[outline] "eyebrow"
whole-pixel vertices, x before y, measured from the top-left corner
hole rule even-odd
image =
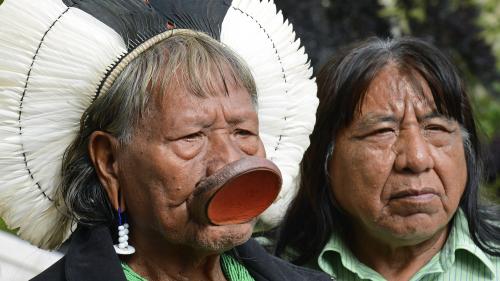
[[[231,126],[236,126],[243,123],[247,122],[252,119],[247,117],[249,116],[245,116],[245,114],[237,114],[236,116],[232,116],[225,121]],[[207,128],[213,125],[213,123],[212,122],[208,122],[205,120],[200,120],[194,124],[196,125],[194,126],[198,126],[203,128]]]
[[[359,123],[355,125],[354,130],[365,130],[377,124],[385,122],[396,123],[400,120],[393,115],[388,115],[368,113]],[[444,119],[449,122],[451,119],[435,110],[425,115],[417,117],[417,121],[420,122],[431,119],[436,118],[440,118]]]
[[[435,110],[423,116],[419,117],[417,117],[418,122],[435,118],[440,118],[444,119],[448,121],[450,121],[452,120],[448,117],[442,114]]]
[[[386,115],[378,114],[368,113],[359,123],[355,125],[354,129],[357,130],[365,130],[376,124],[384,122],[396,123],[398,122],[397,118],[393,115]]]

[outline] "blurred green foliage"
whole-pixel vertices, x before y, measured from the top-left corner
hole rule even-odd
[[[481,94],[475,95],[473,99],[474,101],[475,112],[479,121],[480,128],[489,140],[496,136],[500,131],[500,104],[499,100],[485,93],[486,94]]]
[[[497,177],[495,181],[485,184],[485,185],[482,190],[482,196],[486,198],[489,201],[491,201],[495,203],[500,204],[500,177]]]
[[[500,4],[498,0],[468,0],[471,4],[476,6],[480,12],[477,20],[477,24],[482,28],[481,36],[491,45],[493,52],[496,57],[496,66],[500,71]],[[497,81],[497,86],[500,87],[500,81]]]
[[[8,228],[7,227],[4,221],[0,218],[0,231],[4,231],[9,232],[14,234],[17,232],[14,230],[12,230]]]

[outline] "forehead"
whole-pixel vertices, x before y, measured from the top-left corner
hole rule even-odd
[[[401,71],[395,64],[389,64],[380,70],[369,85],[363,98],[358,106],[358,111],[354,114],[357,116],[364,115],[372,111],[380,111],[403,112],[406,106],[410,105],[415,108],[416,113],[420,113],[424,114],[430,111],[435,111],[436,107],[431,90],[424,78],[415,71]]]
[[[238,62],[231,62],[217,53],[208,53],[208,51],[198,50],[195,54],[185,53],[173,57],[165,58],[165,62],[159,68],[152,76],[148,87],[151,91],[151,95],[165,96],[172,92],[182,89],[184,93],[200,97],[218,96],[222,94],[228,94],[228,87],[232,86],[236,88],[241,87],[245,88],[252,98],[256,100],[256,91],[254,82],[250,72],[242,65]]]
[[[151,117],[149,121],[160,120],[165,125],[175,125],[182,123],[192,123],[201,124],[206,122],[206,113],[217,107],[223,108],[224,112],[237,118],[245,118],[246,115],[255,113],[255,109],[252,102],[252,98],[247,89],[236,83],[225,83],[221,79],[218,84],[213,84],[212,87],[204,89],[203,96],[192,92],[190,87],[184,83],[171,83],[169,87],[162,93],[158,93],[153,96],[153,104],[149,106],[150,110],[148,115]]]
[[[211,103],[217,101],[222,101],[231,105],[236,109],[247,105],[252,106],[252,97],[246,88],[233,81],[227,81],[220,79],[215,83],[211,82],[211,87],[201,87],[202,94],[193,92],[190,86],[185,83],[174,83],[169,86],[163,94],[157,95],[159,98],[158,105],[169,108],[170,110],[179,111],[186,107],[190,107],[205,103]]]

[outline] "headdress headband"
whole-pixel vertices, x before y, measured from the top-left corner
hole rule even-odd
[[[72,227],[65,216],[63,203],[54,201],[56,191],[60,183],[61,160],[65,150],[77,134],[82,114],[98,93],[105,93],[125,64],[144,48],[168,35],[165,26],[167,22],[172,26],[203,31],[230,47],[246,61],[255,77],[259,104],[260,131],[268,157],[277,164],[283,174],[283,187],[278,200],[260,217],[264,225],[275,225],[281,218],[284,210],[296,191],[294,180],[298,173],[298,165],[309,142],[308,136],[313,128],[317,104],[316,89],[307,57],[292,29],[272,2],[255,0],[230,1],[224,0],[150,0],[151,7],[138,0],[5,0],[0,7],[0,214],[11,228],[18,228],[21,237],[43,248],[54,248],[67,238]]]

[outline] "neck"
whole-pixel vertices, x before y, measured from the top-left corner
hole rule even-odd
[[[398,243],[396,239],[389,241],[382,241],[375,237],[368,235],[367,231],[356,229],[354,238],[349,246],[355,255],[360,261],[376,271],[389,281],[396,280],[408,280],[432,259],[433,256],[440,251],[446,241],[448,230],[446,227],[439,231],[433,236],[423,241],[412,244],[411,242],[403,241]]]
[[[163,239],[151,239],[149,236],[147,240],[136,239],[132,242],[136,249],[136,253],[123,259],[136,273],[150,281],[183,280],[226,280],[222,271],[220,264],[220,253],[207,253],[184,246],[174,245],[162,242]]]

